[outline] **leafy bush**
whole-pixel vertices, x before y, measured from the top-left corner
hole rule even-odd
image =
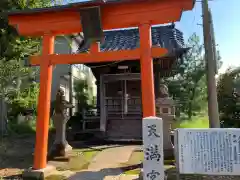
[[[15,117],[17,117],[17,115],[23,113],[24,111],[28,106],[28,101],[26,99],[22,98],[17,98],[13,100],[12,101],[10,106],[11,110],[10,114]]]
[[[10,133],[15,134],[31,134],[35,133],[36,127],[36,121],[34,120],[29,121],[24,123],[19,124],[12,122],[11,121],[8,125],[8,129],[10,130]]]
[[[75,93],[75,97],[77,101],[78,114],[79,113],[81,114],[83,110],[90,109],[92,106],[92,98],[94,97],[91,97],[91,89],[87,81],[88,80],[82,79],[78,79],[80,80],[75,81],[74,86]]]
[[[34,117],[30,120],[26,122],[24,122],[20,124],[18,124],[18,123],[14,121],[10,121],[8,124],[8,129],[10,134],[35,134],[36,130],[36,116],[32,116]],[[51,118],[49,124],[49,129],[50,131],[54,129],[53,123]]]
[[[240,68],[237,68],[233,69],[228,69],[228,71],[220,76],[217,87],[218,93],[218,99],[220,115],[220,119],[224,127],[240,127],[240,103],[239,105],[240,99],[240,94],[239,90],[240,84]]]
[[[193,117],[192,116],[192,120],[185,120],[176,122],[173,126],[175,128],[209,128],[209,122],[208,117],[204,116],[203,117],[197,116]]]
[[[8,101],[9,109],[9,116],[12,117],[16,118],[19,114],[24,114],[28,111],[31,110],[32,114],[35,115],[36,115],[37,109],[37,103],[39,91],[39,84],[35,83],[31,83],[29,87],[25,88],[19,92],[15,93],[17,94],[11,94],[13,95],[9,96],[9,103]]]

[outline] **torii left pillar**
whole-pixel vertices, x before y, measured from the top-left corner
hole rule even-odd
[[[34,164],[33,169],[42,169],[46,168],[47,162],[48,137],[49,124],[50,114],[50,103],[51,95],[52,73],[52,65],[50,64],[50,60],[48,55],[50,55],[54,53],[54,36],[50,34],[45,34],[43,37],[42,49],[43,47],[42,53],[43,59],[40,63],[40,89],[38,103],[38,114],[37,118],[36,137],[36,141],[34,157]]]

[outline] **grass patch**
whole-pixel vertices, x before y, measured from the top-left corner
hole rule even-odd
[[[138,169],[130,170],[123,173],[126,175],[139,175],[141,173],[141,169],[139,168]]]
[[[174,168],[176,167],[172,165],[164,165],[164,169],[167,170]]]
[[[30,122],[27,122],[19,124],[9,123],[9,125],[8,126],[11,134],[34,134],[35,132],[35,128],[33,124],[33,121],[28,121]]]
[[[91,161],[99,151],[88,151],[86,152],[80,152],[80,155],[78,152],[78,155],[72,158],[70,158],[69,165],[69,170],[74,171],[79,171],[85,169],[87,169]]]
[[[173,125],[174,130],[176,128],[209,128],[209,121],[207,117],[200,117],[196,116],[198,117],[193,117],[192,120],[185,120],[177,122]]]
[[[174,165],[175,161],[176,160],[164,160],[164,165]]]
[[[120,164],[123,166],[121,166],[124,170],[124,167],[137,165],[142,163],[144,159],[144,153],[141,151],[136,151],[134,152],[133,152],[131,156],[128,161],[129,162],[127,162],[123,164]],[[141,168],[138,168],[134,169],[128,170],[123,173],[126,175],[139,175],[141,171]],[[164,166],[165,170],[171,169],[172,168],[176,166],[171,165],[176,161],[172,160],[165,160],[164,162]]]
[[[36,132],[36,117],[33,117],[33,119],[25,122],[23,122],[19,124],[18,123],[13,121],[14,122],[10,121],[8,124],[9,133],[11,134],[24,135],[28,134],[32,135],[30,134],[35,134]],[[54,128],[52,121],[52,119],[50,119],[49,130],[53,130]]]
[[[96,155],[99,151],[94,150],[90,151],[91,150],[85,151],[85,149],[74,149],[70,154],[69,161],[67,162],[53,162],[53,163],[56,167],[58,171],[66,171],[68,170],[76,172],[85,169],[87,169],[92,160]]]
[[[89,151],[85,152],[87,151],[83,152],[83,155],[85,159],[90,160],[100,151]]]

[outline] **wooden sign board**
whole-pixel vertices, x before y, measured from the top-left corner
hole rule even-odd
[[[82,29],[83,27],[84,40],[87,42],[100,42],[103,38],[103,31],[102,27],[101,18],[100,7],[93,7],[89,8],[85,8],[80,10],[81,19]]]

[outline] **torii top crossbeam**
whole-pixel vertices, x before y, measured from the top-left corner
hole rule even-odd
[[[61,34],[69,34],[82,32],[82,29],[80,21],[81,19],[81,15],[79,12],[80,9],[85,8],[100,6],[101,10],[102,25],[104,30],[111,29],[123,28],[132,27],[138,27],[140,23],[149,22],[154,25],[172,22],[179,21],[183,11],[191,10],[193,8],[195,0],[119,0],[121,1],[108,2],[104,3],[103,1],[93,1],[87,2],[75,3],[68,5],[42,9],[35,9],[9,13],[9,22],[13,25],[17,25],[18,30],[21,35],[32,36],[42,36],[46,32],[50,32],[56,35]]]
[[[155,101],[152,58],[162,56],[167,53],[166,49],[160,48],[152,47],[151,30],[151,25],[155,25],[179,21],[183,11],[191,10],[194,6],[195,0],[123,0],[107,2],[99,1],[82,2],[68,5],[43,9],[35,9],[9,13],[9,23],[17,28],[19,35],[28,36],[34,36],[43,37],[42,52],[41,56],[31,58],[31,64],[40,65],[40,91],[39,96],[37,124],[36,133],[36,141],[34,157],[34,169],[41,169],[46,167],[49,118],[50,100],[52,76],[52,64],[84,63],[123,60],[132,60],[140,59],[141,65],[141,76],[142,108],[144,117],[155,116]],[[84,29],[81,24],[83,9],[97,7],[100,12],[101,26],[103,30],[133,27],[139,27],[140,41],[140,48],[133,50],[100,52],[97,43],[93,44],[90,49],[90,53],[70,55],[54,55],[54,37],[58,35],[70,34],[82,32]],[[105,113],[101,111],[101,115]]]

